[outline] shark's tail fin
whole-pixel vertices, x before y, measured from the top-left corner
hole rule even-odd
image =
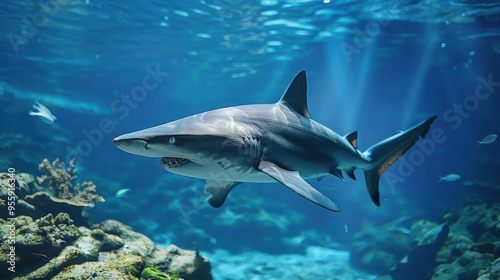
[[[366,182],[369,193],[372,199],[377,206],[380,206],[379,189],[379,178],[385,171],[388,168],[417,142],[420,137],[424,138],[430,128],[431,125],[438,116],[434,116],[424,121],[423,121],[412,127],[380,142],[374,145],[365,151],[363,155],[370,163],[367,167],[363,168]]]

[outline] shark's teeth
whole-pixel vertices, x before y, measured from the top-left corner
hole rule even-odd
[[[192,161],[189,160],[184,158],[179,158],[163,157],[160,162],[160,165],[164,167],[169,168],[178,167],[186,164]]]

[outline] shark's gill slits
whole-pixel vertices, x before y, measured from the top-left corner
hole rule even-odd
[[[161,166],[170,168],[177,167],[184,165],[192,161],[188,160],[190,159],[181,158],[163,157],[160,162],[160,164]]]

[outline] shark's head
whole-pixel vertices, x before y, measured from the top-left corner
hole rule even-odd
[[[206,120],[211,118],[210,114],[206,113],[189,117],[154,127],[122,135],[113,140],[114,144],[119,148],[130,153],[143,156],[160,158],[160,165],[165,169],[171,172],[187,176],[202,178],[209,178],[216,168],[214,162],[218,162],[219,167],[224,164],[220,161],[230,161],[238,157],[239,148],[234,139],[228,138],[229,133],[224,133],[224,129],[227,127],[224,122],[216,124]]]

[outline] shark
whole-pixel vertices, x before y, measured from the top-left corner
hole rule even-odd
[[[362,169],[369,195],[376,205],[380,207],[379,181],[382,174],[420,139],[426,135],[437,116],[433,116],[370,147],[364,152],[359,151],[357,143],[358,131],[342,136],[312,119],[309,113],[307,102],[307,86],[306,71],[301,71],[293,79],[278,102],[273,104],[258,104],[229,107],[208,111],[149,128],[116,137],[113,141],[116,146],[126,152],[142,156],[160,158],[159,163],[167,171],[177,174],[206,180],[205,187],[205,197],[211,206],[217,208],[222,206],[231,190],[243,182],[278,182],[304,198],[330,211],[339,212],[339,206],[309,184],[306,180],[315,178],[319,180],[328,175],[333,175],[345,181],[344,174],[356,181],[354,169]]]

